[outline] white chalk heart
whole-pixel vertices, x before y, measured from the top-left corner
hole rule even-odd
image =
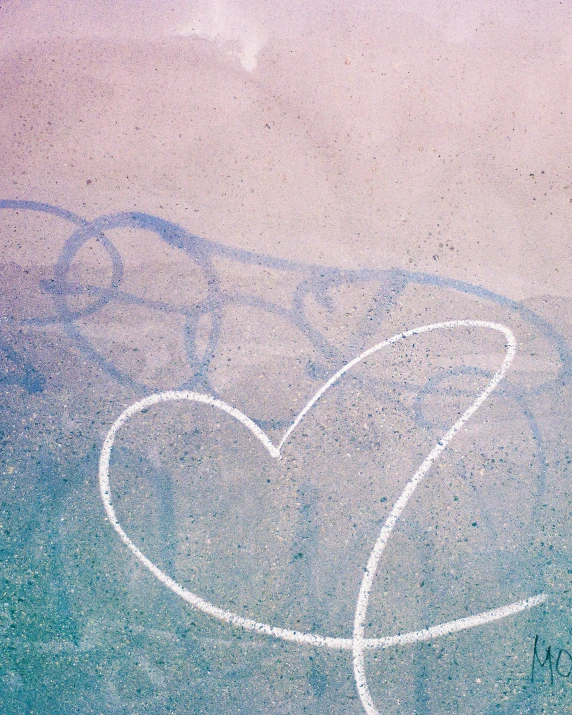
[[[276,447],[264,431],[242,412],[222,401],[210,396],[189,391],[170,391],[154,394],[138,401],[126,409],[113,424],[106,436],[101,451],[99,465],[99,480],[101,496],[109,521],[124,543],[138,560],[162,583],[195,608],[215,618],[240,628],[292,642],[319,647],[352,650],[356,685],[363,707],[368,715],[378,715],[369,690],[365,670],[365,650],[381,648],[427,640],[503,618],[536,606],[546,600],[546,594],[541,594],[491,610],[405,634],[375,638],[365,638],[365,622],[369,599],[379,562],[393,530],[411,497],[438,457],[499,384],[513,361],[516,351],[516,341],[511,329],[501,324],[478,320],[456,320],[418,327],[396,335],[368,349],[346,364],[325,383],[297,415]],[[209,405],[230,415],[250,431],[264,446],[272,458],[279,459],[283,445],[306,414],[331,386],[358,363],[385,347],[412,336],[435,330],[452,329],[459,327],[487,328],[502,333],[506,339],[506,353],[500,368],[474,401],[438,441],[406,485],[391,510],[372,549],[363,577],[356,604],[352,638],[338,638],[286,629],[255,621],[219,607],[203,599],[199,595],[184,588],[150,561],[126,534],[116,516],[111,497],[109,470],[111,453],[117,433],[133,416],[157,403],[186,400]]]

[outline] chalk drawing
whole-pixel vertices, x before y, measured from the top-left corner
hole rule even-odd
[[[318,358],[306,367],[307,375],[319,385],[340,365],[348,364],[356,349],[332,342],[306,311],[312,301],[333,316],[332,296],[338,288],[367,286],[374,282],[378,287],[367,322],[354,326],[357,344],[369,344],[372,326],[384,323],[406,289],[420,287],[476,300],[477,306],[489,302],[496,315],[503,309],[511,322],[512,316],[547,341],[557,356],[559,371],[539,387],[503,381],[498,393],[513,400],[520,416],[524,417],[534,449],[530,466],[535,485],[533,514],[541,514],[547,482],[549,461],[545,446],[548,422],[540,422],[530,400],[540,397],[547,388],[561,390],[572,377],[572,352],[565,337],[546,319],[525,304],[465,282],[436,275],[399,269],[338,269],[294,262],[232,247],[198,236],[167,219],[135,211],[123,212],[87,219],[58,206],[26,200],[0,200],[0,210],[49,214],[73,226],[54,265],[53,277],[39,282],[40,291],[53,302],[53,313],[17,318],[9,309],[0,318],[0,356],[10,367],[0,381],[0,388],[22,387],[32,397],[50,387],[50,362],[36,363],[35,352],[27,352],[25,335],[58,325],[86,362],[98,368],[122,388],[134,391],[135,399],[158,392],[157,386],[143,380],[115,361],[82,330],[82,319],[110,306],[133,306],[182,316],[182,338],[190,375],[172,389],[199,394],[224,404],[211,378],[211,364],[224,340],[223,313],[228,308],[256,309],[284,320],[310,342]],[[159,241],[186,254],[209,288],[201,303],[184,306],[145,298],[129,291],[124,280],[124,258],[112,240],[112,231],[122,227],[153,232]],[[363,638],[364,651],[423,641],[503,618],[541,603],[543,594],[473,616],[425,628],[419,631],[380,638]],[[271,269],[293,280],[294,295],[291,302],[277,302],[272,295],[264,299],[247,294],[242,289],[224,290],[219,258],[235,270],[251,266]],[[110,281],[104,286],[74,281],[72,267],[82,247],[89,242],[97,242],[105,251]],[[413,415],[417,427],[447,432],[435,415],[427,416],[421,406],[425,397],[435,393],[441,380],[454,374],[448,371],[429,380],[419,392]],[[300,633],[290,640],[320,647],[354,651],[354,638],[332,638],[312,633]],[[282,429],[284,435],[293,429],[291,417],[273,417],[272,421],[252,414],[259,430]],[[554,583],[545,576],[546,561],[541,558],[535,562],[538,583],[533,592],[540,593]],[[425,712],[423,704],[428,696],[423,668],[416,675],[417,709]],[[269,626],[252,621],[252,630],[282,638],[295,631],[276,632]],[[206,349],[197,347],[197,329],[203,317],[208,327]],[[532,540],[540,522],[536,519],[522,525],[521,538]],[[88,302],[80,308],[69,300],[75,296],[86,296]],[[54,683],[45,679],[41,687],[49,693]],[[38,692],[37,682],[30,684],[28,693]],[[572,568],[564,552],[557,557]],[[24,543],[28,530],[23,528],[19,544]],[[70,478],[61,494],[65,495],[73,482]],[[483,383],[491,376],[482,371]],[[518,696],[529,700],[529,691]],[[437,621],[427,615],[423,622]]]
[[[505,376],[516,354],[516,340],[512,331],[502,324],[479,320],[455,320],[422,326],[400,333],[368,349],[347,363],[322,386],[297,415],[278,445],[274,445],[265,432],[244,413],[221,400],[205,394],[183,390],[155,393],[136,402],[123,411],[111,427],[104,440],[99,461],[99,483],[101,496],[108,519],[123,542],[137,559],[163,584],[192,606],[209,615],[233,626],[295,643],[327,648],[352,651],[355,682],[361,702],[367,715],[379,715],[370,692],[366,675],[365,652],[371,649],[380,649],[428,640],[502,619],[534,607],[546,601],[548,597],[543,593],[484,612],[404,634],[374,638],[365,638],[365,624],[369,600],[381,557],[393,531],[412,496],[435,462],[454,438],[489,397]],[[438,441],[406,484],[401,494],[394,504],[371,551],[356,601],[352,638],[338,638],[286,629],[255,621],[219,607],[184,588],[155,565],[131,540],[120,524],[113,506],[109,473],[111,453],[117,433],[132,417],[155,404],[173,401],[188,401],[200,403],[225,412],[238,421],[260,441],[272,458],[279,459],[284,445],[303,418],[326,392],[357,364],[378,351],[402,340],[431,331],[456,329],[461,327],[489,329],[502,333],[506,340],[506,352],[500,367],[474,401]]]

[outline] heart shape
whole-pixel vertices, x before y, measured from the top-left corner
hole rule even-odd
[[[454,320],[422,326],[397,334],[368,349],[346,364],[327,381],[301,410],[276,447],[262,429],[241,411],[211,396],[189,391],[169,391],[153,394],[136,402],[123,411],[110,428],[103,443],[99,463],[99,482],[101,496],[108,519],[123,542],[133,554],[158,580],[192,606],[212,617],[240,628],[292,642],[319,647],[352,650],[355,681],[359,696],[367,715],[379,715],[370,693],[365,670],[365,651],[426,640],[498,620],[533,607],[545,601],[547,597],[542,594],[474,615],[403,634],[378,638],[365,638],[365,622],[369,600],[379,562],[393,530],[413,494],[434,463],[456,435],[483,404],[504,377],[516,354],[516,341],[511,329],[501,324],[478,320]],[[392,508],[373,547],[365,569],[356,604],[352,638],[338,638],[291,630],[255,621],[219,607],[181,586],[149,560],[127,535],[116,516],[111,497],[109,470],[111,453],[117,433],[134,415],[160,402],[188,400],[208,405],[227,413],[250,431],[264,446],[272,458],[279,459],[283,445],[307,413],[329,389],[357,364],[378,351],[401,340],[427,332],[458,327],[488,328],[501,333],[506,337],[506,353],[500,368],[474,401],[438,441],[405,486]]]

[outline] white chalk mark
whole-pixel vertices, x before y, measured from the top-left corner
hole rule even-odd
[[[379,561],[395,526],[413,493],[433,464],[455,436],[478,409],[501,381],[513,360],[516,352],[516,341],[511,329],[499,324],[481,321],[453,321],[452,323],[429,326],[409,333],[414,334],[445,327],[455,327],[465,325],[477,325],[502,332],[507,340],[507,351],[500,370],[496,372],[491,380],[473,403],[437,443],[408,483],[391,510],[371,553],[364,574],[356,606],[353,635],[354,645],[353,651],[355,680],[362,703],[368,715],[378,715],[369,691],[365,670],[365,659],[363,642],[367,609],[372,588]]]
[[[352,650],[355,680],[359,696],[367,715],[378,715],[369,690],[365,669],[365,651],[425,641],[496,621],[537,606],[547,600],[547,595],[541,594],[497,608],[416,631],[378,638],[365,638],[365,622],[370,595],[381,556],[398,521],[411,497],[436,460],[503,379],[516,354],[516,340],[510,328],[497,323],[477,320],[456,320],[423,326],[396,335],[370,348],[346,364],[325,383],[298,414],[276,448],[263,430],[239,410],[214,397],[190,391],[169,391],[155,394],[138,401],[126,409],[113,424],[105,438],[99,459],[99,480],[101,496],[109,521],[124,543],[138,560],[162,583],[195,608],[228,624],[261,634],[300,644],[339,650]],[[131,540],[120,525],[112,504],[109,474],[110,457],[117,432],[136,414],[158,403],[185,400],[205,404],[224,411],[246,427],[263,445],[273,458],[279,458],[282,447],[290,435],[306,414],[326,392],[332,386],[355,365],[385,347],[412,336],[431,331],[460,327],[474,327],[491,329],[502,333],[507,340],[506,352],[502,365],[473,403],[436,444],[407,484],[390,511],[371,553],[365,570],[356,605],[352,638],[336,638],[286,629],[255,621],[216,606],[181,586],[149,560]]]
[[[388,648],[393,646],[410,644],[429,640],[446,635],[493,622],[532,608],[539,605],[547,600],[546,594],[539,595],[471,616],[444,623],[421,630],[377,639],[367,638],[363,639],[362,643],[365,649]],[[355,641],[351,638],[352,648]]]

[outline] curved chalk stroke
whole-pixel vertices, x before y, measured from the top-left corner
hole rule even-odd
[[[83,331],[80,320],[87,315],[95,316],[107,304],[128,312],[131,305],[180,316],[183,320],[183,344],[191,376],[176,388],[221,398],[211,380],[210,367],[222,340],[222,312],[228,307],[241,306],[247,310],[254,309],[282,318],[306,338],[316,351],[317,359],[306,364],[306,375],[318,385],[371,341],[370,326],[384,323],[406,289],[418,286],[487,303],[495,310],[494,319],[504,321],[496,311],[505,310],[509,322],[513,316],[547,340],[558,356],[558,372],[534,388],[522,382],[503,382],[498,389],[503,398],[510,398],[526,422],[534,449],[532,471],[536,487],[533,498],[538,509],[544,506],[550,460],[545,444],[547,423],[538,420],[534,399],[547,392],[570,384],[572,373],[572,352],[563,334],[547,319],[523,303],[467,282],[433,274],[401,269],[340,269],[291,261],[236,248],[195,235],[181,226],[160,217],[138,212],[122,212],[89,220],[62,208],[45,203],[23,200],[0,200],[0,209],[48,214],[74,226],[54,266],[53,279],[39,281],[40,288],[53,305],[52,315],[17,318],[9,311],[0,316],[0,355],[11,366],[0,382],[0,387],[11,391],[16,384],[32,396],[53,384],[48,360],[38,365],[35,351],[27,352],[28,342],[56,323],[83,356],[119,385],[135,393],[133,399],[154,393],[157,388],[125,370],[101,350]],[[154,301],[129,292],[123,285],[123,257],[114,244],[112,230],[122,226],[154,232],[159,240],[187,255],[208,282],[208,294],[201,304],[181,306],[168,302]],[[367,321],[355,325],[355,346],[334,344],[306,311],[310,301],[334,316],[333,290],[374,284],[377,292],[369,304]],[[222,288],[226,269],[241,270],[241,266],[267,268],[293,279],[293,302],[282,302],[273,295],[264,300],[234,289]],[[112,277],[107,286],[72,281],[72,265],[86,240],[102,244]],[[364,648],[386,648],[393,645],[423,641],[470,626],[471,617],[401,635],[364,640]],[[419,386],[412,416],[417,426],[445,432],[445,426],[424,418],[423,399],[438,390],[440,381],[448,372],[429,380],[425,387]],[[419,666],[416,678],[416,708],[426,713],[427,686],[425,670]],[[285,416],[267,420],[253,414],[260,429],[288,430],[292,419]],[[545,570],[550,561],[538,559],[534,593],[549,588]],[[335,639],[322,646],[353,650],[353,639]],[[535,520],[523,525],[522,538],[538,534],[539,522]],[[488,621],[504,617],[507,606],[478,615]],[[428,601],[423,606],[423,623],[437,621]],[[87,304],[78,310],[68,302],[73,296],[87,297]],[[524,609],[536,604],[534,600],[526,599],[518,604]],[[540,696],[526,691],[527,702]],[[206,350],[204,346],[204,327],[208,325]],[[48,351],[54,348],[50,338],[46,343]],[[483,382],[492,377],[482,370]],[[410,389],[399,381],[394,387]],[[415,529],[413,519],[407,524]]]
[[[516,339],[508,327],[497,323],[478,320],[456,320],[423,326],[400,333],[368,349],[346,364],[323,385],[297,415],[278,445],[274,445],[263,430],[241,411],[214,397],[190,391],[169,391],[153,394],[134,403],[123,412],[112,425],[104,440],[99,461],[99,477],[100,493],[109,521],[124,543],[133,554],[157,579],[189,604],[208,615],[239,628],[296,643],[328,648],[352,650],[355,682],[360,699],[367,715],[379,715],[371,695],[366,677],[365,650],[424,641],[505,618],[543,603],[547,599],[544,593],[468,617],[440,624],[415,632],[378,638],[365,638],[365,624],[369,600],[380,560],[392,533],[410,499],[435,462],[454,438],[483,404],[503,379],[516,354]],[[117,433],[132,417],[153,405],[164,402],[185,400],[205,404],[229,414],[253,434],[263,445],[272,458],[279,458],[283,446],[297,426],[323,395],[357,364],[382,349],[406,338],[428,332],[460,327],[484,328],[502,333],[506,339],[506,353],[501,366],[475,400],[437,442],[406,485],[391,510],[373,547],[365,569],[356,604],[352,638],[337,638],[311,633],[304,633],[259,622],[218,607],[180,585],[155,565],[132,541],[122,527],[113,508],[109,472],[111,454]]]

